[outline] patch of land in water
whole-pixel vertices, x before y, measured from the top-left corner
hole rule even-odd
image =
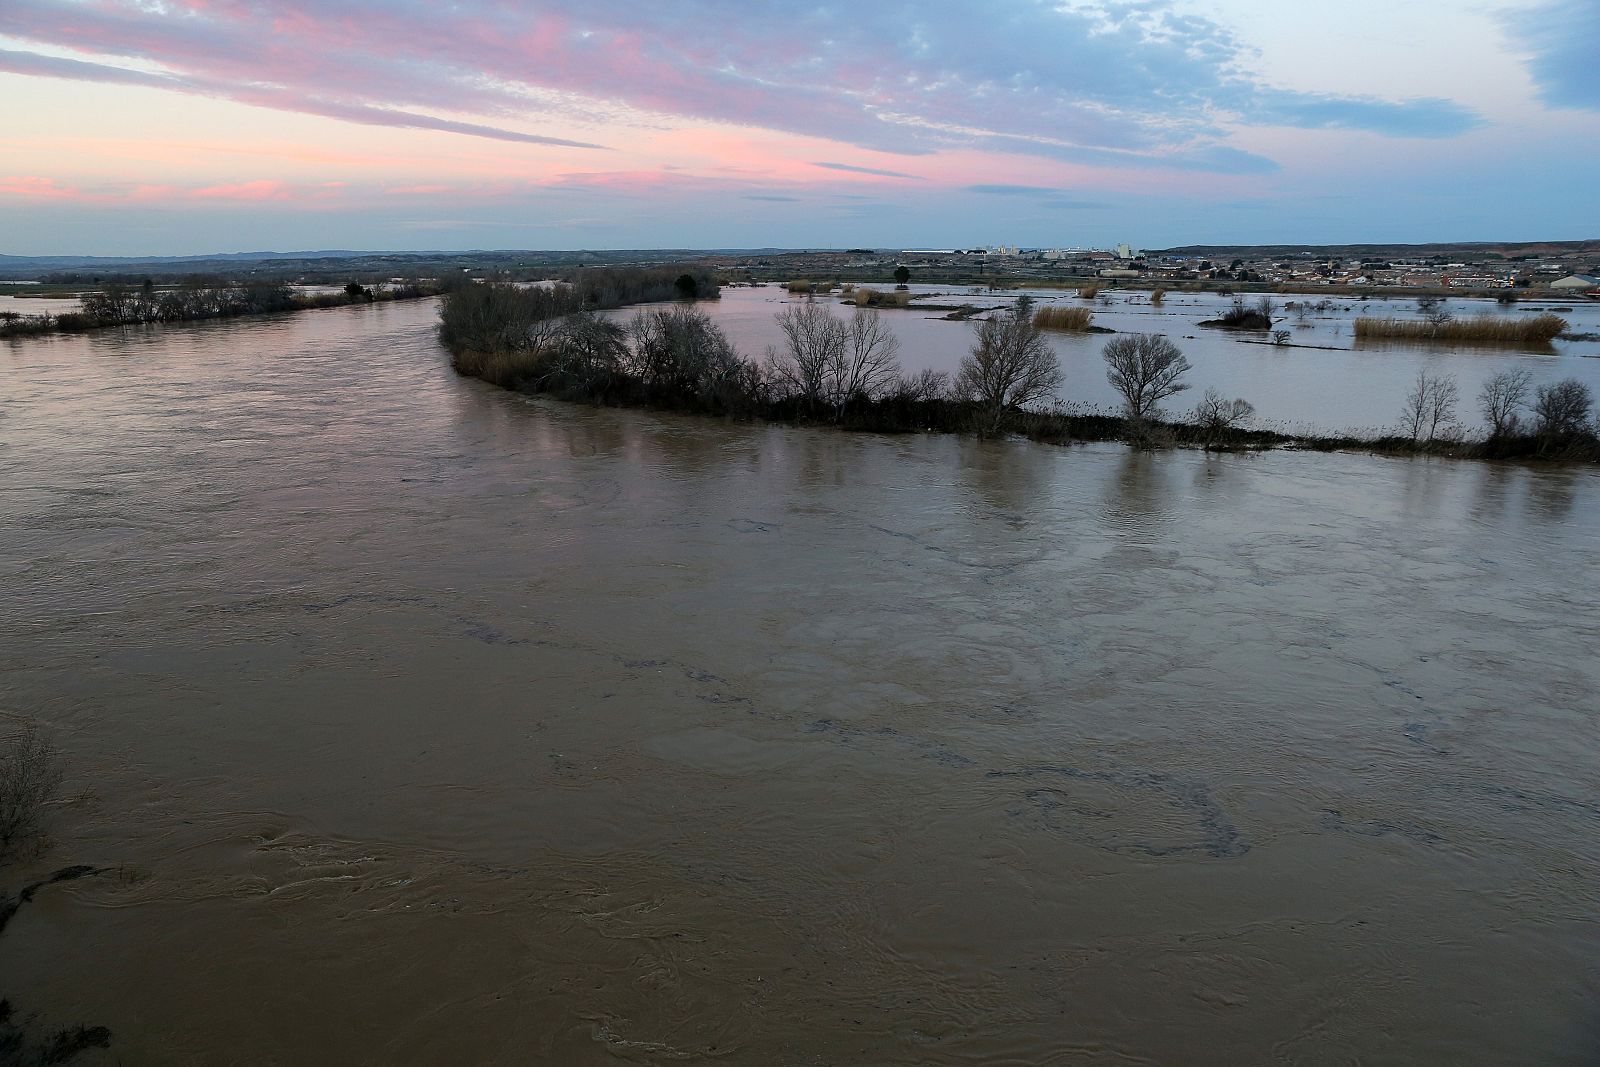
[[[975,435],[993,423],[977,402],[953,394],[946,376],[902,378],[876,392],[858,391],[827,405],[786,392],[772,376],[774,370],[737,354],[714,324],[685,304],[678,311],[640,317],[627,329],[593,320],[582,297],[545,290],[524,293],[506,286],[470,286],[452,291],[442,309],[441,338],[457,371],[514,390],[600,406],[645,407],[727,417],[885,433],[933,432]],[[1442,435],[1428,439],[1392,434],[1364,438],[1346,434],[1297,434],[1236,426],[1204,426],[1180,420],[1134,420],[1092,409],[1011,408],[1004,419],[1005,430],[1039,442],[1058,444],[1117,440],[1142,448],[1185,447],[1228,452],[1282,448],[1322,451],[1357,450],[1386,454],[1427,455],[1472,459],[1530,459],[1600,462],[1600,441],[1590,429],[1558,435],[1516,434],[1481,440]]]

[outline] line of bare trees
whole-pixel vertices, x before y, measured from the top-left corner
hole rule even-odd
[[[1478,396],[1478,411],[1488,429],[1488,444],[1492,450],[1502,450],[1509,441],[1532,438],[1544,449],[1579,444],[1600,434],[1600,427],[1592,423],[1593,397],[1588,387],[1574,378],[1534,387],[1531,373],[1524,368],[1498,372],[1485,382]],[[1417,444],[1460,440],[1464,432],[1456,420],[1460,397],[1459,384],[1453,376],[1419,371],[1406,397],[1400,420],[1401,432]]]
[[[875,402],[895,392],[943,390],[943,381],[929,378],[907,381],[903,378],[899,356],[900,342],[874,309],[859,306],[845,322],[833,316],[824,305],[810,301],[790,305],[777,315],[777,324],[784,339],[783,348],[769,346],[766,355],[766,382],[775,397],[793,399],[810,409],[827,411],[836,422],[851,401]]]
[[[775,316],[782,344],[770,346],[760,364],[740,356],[710,318],[689,304],[641,312],[625,324],[590,311],[586,294],[566,285],[527,287],[493,282],[464,286],[448,294],[441,308],[441,337],[459,371],[502,385],[599,402],[669,403],[713,410],[862,424],[862,420],[903,428],[934,424],[998,436],[1056,398],[1064,378],[1055,350],[1034,320],[1032,300],[1024,295],[1011,307],[974,322],[973,343],[953,376],[929,370],[907,375],[900,361],[900,342],[875,309],[857,306],[844,319],[814,300],[790,304]],[[1125,399],[1125,422],[1136,437],[1162,416],[1160,403],[1185,389],[1190,363],[1170,340],[1156,335],[1129,335],[1114,339],[1104,350],[1108,379]],[[1250,404],[1209,393],[1194,415],[1213,442],[1225,438],[1253,413]]]

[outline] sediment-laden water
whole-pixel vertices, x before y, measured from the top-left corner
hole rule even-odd
[[[0,348],[0,715],[47,723],[69,770],[49,853],[0,871],[1,888],[80,862],[103,873],[41,890],[0,935],[0,992],[44,1026],[107,1025],[120,1063],[1320,1064],[1325,1063],[1584,1064],[1600,1056],[1600,732],[1600,476],[1594,470],[1292,453],[1219,457],[751,426],[529,400],[453,375],[433,338],[432,301],[32,341]]]

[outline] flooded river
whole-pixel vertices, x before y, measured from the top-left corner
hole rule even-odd
[[[857,435],[583,408],[518,397],[450,373],[426,301],[0,345],[0,716],[47,723],[68,767],[49,853],[0,871],[6,889],[71,863],[105,870],[41,890],[0,935],[0,992],[42,1026],[106,1025],[121,1064],[479,1063],[984,1064],[1594,1064],[1600,1056],[1600,656],[1600,474],[1584,469],[1283,453],[1248,457]]]

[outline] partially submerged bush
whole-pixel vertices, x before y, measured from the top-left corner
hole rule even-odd
[[[1537,433],[1544,438],[1560,438],[1586,434],[1592,405],[1592,394],[1586,385],[1576,379],[1567,379],[1538,388],[1533,406]]]
[[[0,863],[21,851],[41,832],[45,808],[54,800],[63,777],[59,756],[53,743],[31,725],[0,744]]]
[[[1231,306],[1215,323],[1229,329],[1248,330],[1269,330],[1272,326],[1275,307],[1270,297],[1262,296],[1253,304],[1247,305],[1242,297],[1235,297]]]
[[[1098,296],[1100,292],[1100,287],[1096,285],[1087,285],[1079,288],[1077,292],[1079,298],[1092,300]]]

